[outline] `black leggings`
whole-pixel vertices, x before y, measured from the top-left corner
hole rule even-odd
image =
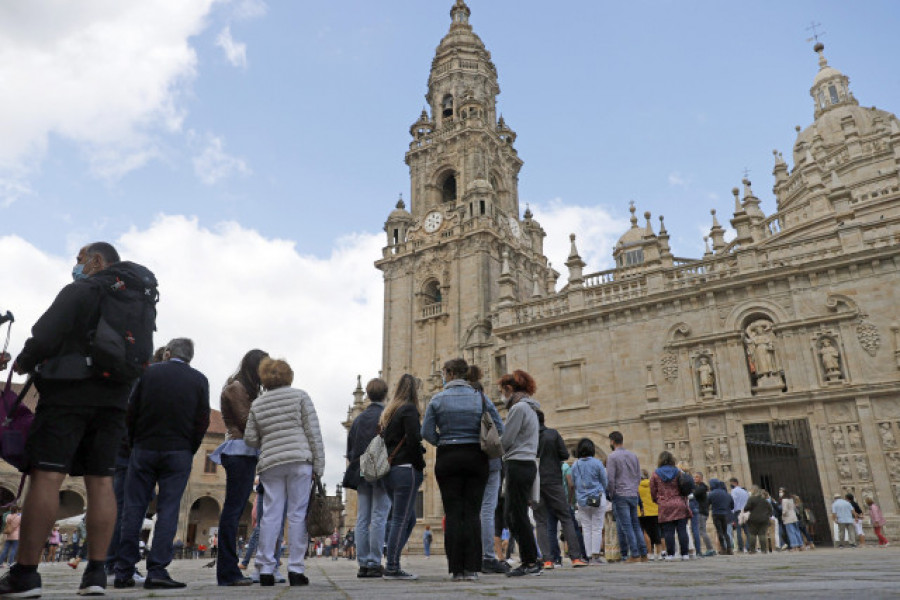
[[[438,447],[435,468],[435,474],[440,490],[446,517],[445,550],[447,555],[449,572],[455,574],[480,571],[482,562],[481,525],[480,515],[482,500],[488,477],[488,461],[479,444],[443,445]]]
[[[642,528],[649,538],[652,545],[657,546],[661,544],[661,540],[658,520],[658,516],[643,516],[638,518]]]
[[[534,461],[526,461],[510,460],[505,463],[506,469],[506,519],[511,535],[515,537],[519,545],[522,562],[527,565],[533,565],[537,560],[537,549],[534,534],[528,514],[529,502],[535,477],[537,472],[537,467]]]

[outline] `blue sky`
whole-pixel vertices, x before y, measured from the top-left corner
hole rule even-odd
[[[13,310],[19,318],[10,350],[16,352],[31,325],[67,278],[75,252],[84,242],[105,238],[119,245],[126,257],[147,263],[161,277],[160,340],[186,334],[198,340],[197,364],[217,387],[248,348],[259,346],[290,359],[329,423],[329,451],[340,457],[343,419],[357,376],[374,377],[380,364],[381,277],[372,265],[383,244],[382,224],[401,191],[408,198],[407,131],[422,109],[433,51],[448,28],[451,0],[313,1],[207,0],[152,2],[13,0],[0,4],[0,248],[6,266],[0,273],[0,310]],[[773,212],[771,150],[779,149],[790,165],[795,126],[812,123],[811,83],[818,67],[806,27],[821,22],[829,64],[848,75],[859,103],[897,112],[900,86],[896,41],[900,4],[892,1],[630,2],[499,0],[470,0],[471,22],[493,56],[500,77],[499,109],[519,137],[521,209],[528,203],[548,231],[547,255],[555,265],[563,264],[572,230],[591,272],[611,267],[610,247],[627,226],[628,201],[665,218],[677,256],[699,256],[713,207],[726,226],[734,188],[747,168],[766,214]]]

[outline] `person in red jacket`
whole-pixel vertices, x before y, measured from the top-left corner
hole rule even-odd
[[[682,560],[689,560],[689,546],[686,525],[691,514],[686,497],[679,492],[678,479],[681,472],[676,465],[675,457],[669,451],[664,451],[659,455],[658,467],[650,477],[650,490],[653,501],[657,503],[659,508],[658,520],[665,539],[667,553],[666,560],[675,560],[675,535],[677,531],[679,545]]]

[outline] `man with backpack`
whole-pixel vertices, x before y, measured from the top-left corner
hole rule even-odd
[[[152,352],[152,333],[155,328],[156,279],[145,267],[121,261],[113,245],[100,241],[81,248],[72,274],[74,281],[63,288],[47,311],[39,318],[13,367],[18,374],[32,373],[41,399],[26,443],[27,464],[23,470],[32,478],[23,505],[18,561],[0,580],[0,596],[37,597],[41,592],[41,578],[36,569],[58,510],[60,487],[66,475],[83,476],[87,493],[87,519],[90,544],[89,559],[78,594],[102,594],[107,584],[103,564],[117,513],[112,481],[117,446],[125,430],[125,412],[131,387]]]

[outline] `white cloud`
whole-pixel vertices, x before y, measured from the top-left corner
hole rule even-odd
[[[157,346],[176,336],[192,337],[197,345],[194,366],[208,376],[213,393],[212,404],[218,407],[218,391],[246,351],[257,347],[288,360],[295,372],[295,385],[309,392],[315,404],[326,441],[326,479],[334,486],[343,474],[346,433],[340,424],[346,417],[358,373],[365,379],[376,376],[380,368],[383,280],[371,262],[381,255],[382,234],[355,234],[338,240],[327,259],[301,255],[291,241],[266,238],[231,221],[208,228],[201,227],[196,219],[180,216],[160,216],[149,228],[131,230],[114,242],[124,258],[148,265],[158,276],[160,293]],[[10,351],[15,357],[36,318],[43,312],[68,279],[77,247],[68,258],[49,255],[15,236],[4,236],[0,238],[0,253],[7,262],[0,275],[3,296],[0,311],[11,310],[16,317]]]
[[[670,186],[675,187],[686,187],[690,182],[690,178],[684,177],[679,171],[674,171],[668,174],[668,182]]]
[[[266,3],[262,0],[238,0],[232,14],[236,20],[241,20],[255,18],[263,16],[267,13],[268,8]]]
[[[0,208],[6,208],[20,198],[24,196],[32,195],[34,192],[22,176],[23,175],[11,173],[6,177],[0,176]]]
[[[581,257],[587,264],[586,273],[612,268],[612,251],[616,242],[630,226],[627,220],[614,218],[607,209],[601,206],[584,206],[564,204],[559,197],[544,204],[535,204],[531,206],[534,217],[543,227],[547,233],[544,243],[544,253],[557,271],[561,273],[559,284],[564,286],[567,276],[567,270],[564,264],[570,252],[570,244],[569,235],[575,232],[577,248]]]
[[[94,0],[70,3],[47,0],[33,0],[28,2],[0,3],[0,85],[8,92],[0,95],[0,169],[7,170],[40,162],[52,134],[80,145],[100,176],[117,176],[124,169],[138,167],[153,155],[151,133],[161,128],[178,132],[183,118],[178,99],[186,84],[195,78],[197,57],[188,40],[202,30],[214,0],[197,0],[189,2],[120,2],[116,0]]]
[[[195,173],[202,182],[208,185],[213,185],[233,175],[249,175],[253,173],[244,160],[226,153],[224,149],[225,144],[223,137],[208,135],[204,149],[193,159]]]
[[[233,38],[230,30],[230,26],[226,26],[219,34],[216,39],[216,45],[222,49],[227,59],[232,66],[243,68],[247,67],[246,44],[241,42],[236,42]]]

